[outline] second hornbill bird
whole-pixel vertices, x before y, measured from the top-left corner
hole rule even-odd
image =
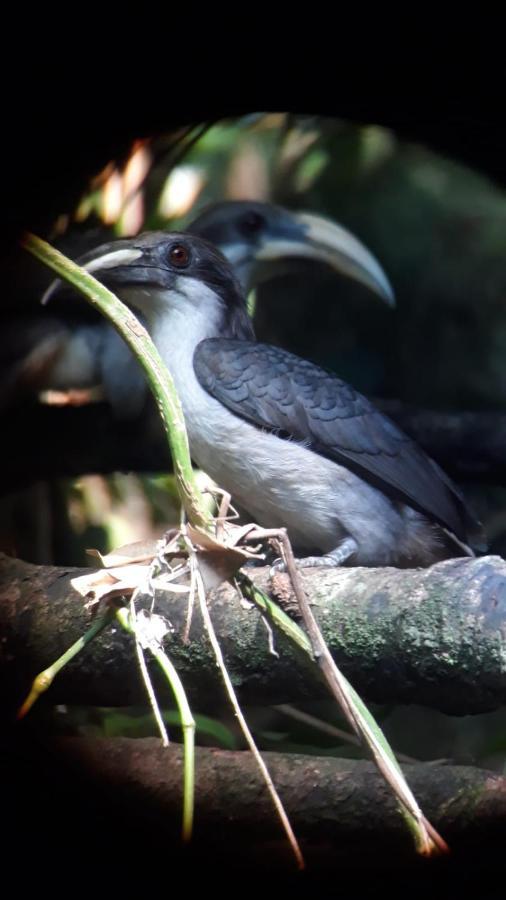
[[[211,244],[194,235],[156,232],[103,245],[81,263],[130,306],[139,311],[175,382],[183,406],[193,460],[264,527],[286,527],[297,553],[320,554],[301,561],[308,565],[427,565],[445,557],[474,554],[469,545],[476,525],[457,487],[431,459],[366,399],[338,377],[282,349],[257,342],[240,283],[225,257]],[[59,291],[58,281],[50,291]]]
[[[5,395],[15,394],[16,384],[27,387],[32,393],[50,388],[63,391],[99,386],[117,418],[134,418],[142,408],[148,391],[144,376],[130,350],[110,325],[84,302],[77,304],[64,304],[57,310],[52,302],[45,316],[42,311],[24,322],[15,330],[13,343],[4,334],[3,343],[8,339],[5,388]],[[315,215],[291,212],[267,203],[248,201],[225,201],[209,207],[188,227],[189,232],[213,242],[230,261],[246,293],[259,283],[292,266],[301,258],[318,261],[361,283],[389,303],[393,302],[392,288],[380,265],[364,245],[342,226]],[[23,344],[19,351],[16,346],[18,335]]]

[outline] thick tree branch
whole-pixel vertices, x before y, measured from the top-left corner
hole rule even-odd
[[[265,758],[310,865],[324,861],[333,868],[366,859],[373,864],[385,864],[389,851],[395,854],[396,865],[414,861],[413,845],[391,794],[370,762],[265,752]],[[102,829],[112,828],[113,818],[122,814],[122,834],[136,832],[140,822],[146,830],[143,841],[152,841],[178,853],[181,808],[182,752],[177,744],[164,751],[157,739],[63,739],[37,747],[38,757],[32,764],[49,781],[57,777],[63,796],[67,781],[72,785],[72,795],[89,792],[101,805]],[[263,859],[264,866],[279,865],[289,872],[293,866],[267,792],[250,753],[196,748],[196,844],[193,849],[234,863],[234,853]],[[469,767],[421,764],[403,769],[420,802],[456,854],[472,845],[475,854],[502,840],[506,818],[506,780],[490,772]],[[10,773],[17,768],[20,742],[2,747],[2,773]],[[9,788],[5,774],[0,779],[3,797]],[[60,829],[66,826],[62,815]]]
[[[419,703],[457,714],[487,711],[506,703],[506,563],[497,556],[471,560],[449,560],[425,570],[369,569],[363,568],[306,570],[303,578],[325,638],[339,666],[365,699],[381,702]],[[3,556],[0,572],[0,661],[4,702],[12,706],[21,701],[34,675],[58,657],[90,624],[90,615],[69,582],[80,570],[34,566]],[[327,695],[306,658],[299,657],[282,636],[276,637],[279,659],[269,653],[267,633],[256,609],[246,609],[231,586],[223,585],[212,597],[212,616],[233,679],[244,702],[277,703]],[[130,640],[116,628],[100,637],[65,669],[51,689],[52,701],[120,705],[143,701]],[[159,595],[156,609],[169,619],[175,630],[167,648],[191,696],[203,713],[222,692],[214,660],[197,613],[188,646],[178,638],[184,626],[187,605],[184,597]],[[267,569],[249,569],[259,587],[270,589]]]

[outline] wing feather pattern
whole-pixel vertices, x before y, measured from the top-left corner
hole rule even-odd
[[[287,438],[305,442],[308,449],[346,466],[393,498],[406,503],[446,528],[462,541],[469,541],[468,530],[479,529],[466,507],[461,492],[415,442],[399,430],[395,424],[375,408],[366,398],[336,376],[284,350],[268,345],[246,341],[216,338],[203,341],[197,348],[194,357],[195,370],[200,383],[210,394],[236,414],[257,426]]]

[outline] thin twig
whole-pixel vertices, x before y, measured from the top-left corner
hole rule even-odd
[[[301,850],[281,801],[268,770],[257,748],[250,730],[239,705],[232,683],[225,665],[220,645],[217,638],[207,605],[204,586],[199,567],[195,550],[189,539],[185,536],[185,542],[188,549],[189,560],[195,574],[198,595],[202,617],[224,682],[227,693],[248,745],[255,758],[261,772],[295,856],[299,869],[304,869],[305,865]]]
[[[195,598],[195,579],[191,576],[190,584],[190,588],[188,601],[186,621],[182,636],[182,640],[184,644],[188,644],[193,614]]]
[[[288,717],[307,725],[321,732],[337,738],[343,742],[359,747],[363,747],[363,741],[355,735],[349,733],[326,721],[312,715],[289,704],[279,704],[274,707],[275,709]],[[396,751],[395,755],[398,761],[408,764],[419,764],[420,760]]]
[[[268,643],[269,653],[279,659],[279,654],[275,648],[274,637],[274,633],[272,628],[266,616],[261,615],[261,620],[263,624],[266,629],[268,637]]]
[[[170,744],[168,735],[159,706],[147,667],[143,650],[137,631],[137,616],[135,606],[135,596],[138,591],[134,591],[130,600],[130,620],[134,635],[134,640],[139,667],[150,705],[161,736],[163,746],[167,748]]]
[[[292,549],[285,529],[280,529],[279,539],[282,546],[287,569],[298,602],[301,615],[312,646],[314,655],[331,690],[341,707],[346,717],[357,736],[364,742],[378,768],[392,788],[406,814],[407,821],[414,831],[419,851],[424,855],[431,855],[436,849],[441,852],[447,852],[448,848],[445,842],[426,820],[393,757],[384,752],[375,734],[364,717],[358,715],[354,703],[350,702],[350,687],[336,665],[321,632],[311,609],[299,570],[296,565]],[[354,701],[358,700],[362,713],[365,709],[364,705],[353,690],[352,696]]]
[[[83,649],[105,628],[111,623],[116,614],[116,609],[112,603],[107,606],[105,613],[94,622],[87,631],[50,666],[38,674],[34,680],[28,695],[17,713],[17,718],[21,719],[26,715],[42,693],[50,687],[54,679],[64,666],[69,662]]]
[[[401,812],[414,836],[418,851],[423,855],[430,855],[434,852],[448,852],[448,846],[426,819],[416,801],[384,736],[361,699],[336,666],[310,607],[300,573],[297,567],[286,529],[258,529],[247,536],[252,540],[273,538],[279,543],[286,567],[306,630],[312,652],[329,687],[354,732],[371,755],[378,768],[398,799]]]
[[[195,756],[195,722],[181,681],[175,668],[161,646],[159,638],[147,633],[142,635],[142,639],[162,670],[173,692],[178,707],[183,735],[184,752],[183,757],[183,799],[182,838],[184,842],[188,842],[192,836],[194,812]],[[118,619],[121,625],[130,633],[135,633],[135,626],[124,607],[118,611]]]

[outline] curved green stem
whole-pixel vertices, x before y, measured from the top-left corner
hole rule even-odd
[[[183,758],[183,812],[182,833],[183,841],[187,842],[191,840],[194,814],[195,754],[195,722],[180,678],[173,664],[160,646],[150,642],[148,648],[165,675],[174,695],[179,712],[183,736],[184,753]],[[126,608],[121,608],[117,613],[117,618],[123,628],[135,637],[135,624]]]
[[[69,662],[106,627],[111,623],[116,614],[116,609],[112,606],[108,606],[104,615],[97,619],[83,635],[49,667],[38,674],[34,680],[28,695],[17,713],[17,718],[21,719],[26,715],[38,699],[40,695],[50,687],[54,679],[64,666]]]
[[[116,296],[93,277],[46,242],[32,234],[26,234],[21,245],[27,250],[52,269],[62,278],[69,282],[94,306],[108,319],[129,345],[145,372],[151,389],[155,397],[165,429],[173,461],[179,495],[189,521],[195,525],[209,530],[212,526],[212,518],[197,487],[192,467],[182,409],[171,377],[147,332],[130,310]]]
[[[194,804],[195,768],[195,722],[184,689],[183,685],[175,668],[170,660],[162,649],[152,653],[154,657],[170,683],[179,710],[183,735],[184,751],[183,798],[183,818],[182,833],[183,841],[187,842],[191,839],[193,827]]]

